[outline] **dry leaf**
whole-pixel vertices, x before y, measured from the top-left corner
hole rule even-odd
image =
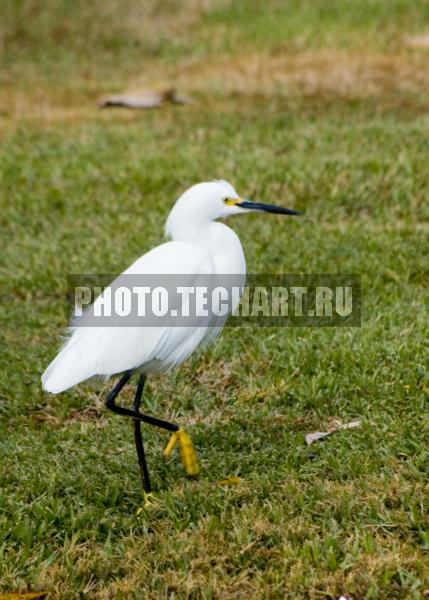
[[[305,436],[306,443],[309,445],[318,440],[328,436],[333,432],[324,432],[316,431]]]
[[[135,109],[147,109],[158,108],[167,102],[171,102],[177,104],[183,104],[188,102],[186,99],[178,94],[175,89],[170,88],[162,90],[143,90],[137,93],[127,93],[119,95],[106,96],[100,99],[99,104],[100,108],[115,107],[121,107]]]
[[[411,48],[429,48],[429,34],[420,34],[422,35],[410,36],[406,37],[404,41],[407,46]]]
[[[342,430],[350,429],[358,427],[361,425],[361,421],[357,420],[348,423],[336,425],[330,428],[326,432],[322,432],[318,431],[310,433],[305,436],[305,442],[309,445],[318,440],[326,437],[337,431]]]

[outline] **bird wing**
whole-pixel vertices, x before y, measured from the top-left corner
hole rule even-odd
[[[96,375],[107,376],[134,369],[157,371],[166,370],[185,360],[202,341],[207,333],[207,318],[200,327],[197,322],[194,327],[176,327],[166,324],[156,327],[115,327],[71,326],[70,331],[71,335],[57,356],[48,367],[42,377],[43,388],[56,394]],[[199,276],[213,273],[214,268],[210,253],[192,244],[178,241],[172,241],[158,246],[137,260],[118,278],[110,285],[113,289],[123,275],[186,275],[186,285],[195,285]],[[106,289],[93,303],[102,302]]]

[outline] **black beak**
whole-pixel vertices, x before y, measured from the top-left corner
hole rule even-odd
[[[237,204],[239,207],[251,210],[255,210],[260,211],[277,214],[297,216],[302,214],[295,210],[274,205],[256,202],[249,201],[245,200]]]

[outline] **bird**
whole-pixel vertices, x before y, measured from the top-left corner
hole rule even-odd
[[[80,327],[72,321],[64,344],[41,377],[42,387],[48,393],[59,394],[85,381],[120,376],[104,402],[107,408],[116,413],[133,419],[136,451],[144,493],[148,495],[153,493],[141,433],[141,424],[145,423],[171,432],[171,437],[164,451],[166,457],[170,456],[177,444],[187,475],[196,476],[200,469],[189,433],[177,424],[139,411],[146,379],[149,375],[168,371],[179,366],[199,348],[213,341],[220,332],[228,315],[235,307],[229,305],[228,314],[214,326],[208,321],[196,321],[190,326],[175,326],[174,317],[160,326],[144,327],[133,326],[115,327]],[[246,274],[246,261],[239,237],[228,225],[220,221],[236,215],[256,212],[295,216],[301,213],[293,209],[242,199],[231,184],[224,180],[196,183],[184,192],[175,202],[165,222],[165,234],[167,241],[155,247],[139,258],[119,276],[146,275],[161,279],[168,274],[194,281],[201,275],[218,276],[233,274],[244,282]],[[131,410],[115,402],[121,391],[134,376],[138,382]],[[104,291],[94,302],[94,307],[103,297]]]

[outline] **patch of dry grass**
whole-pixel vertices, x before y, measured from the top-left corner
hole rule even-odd
[[[404,108],[421,114],[429,108],[429,74],[426,55],[400,54],[353,54],[346,51],[305,52],[292,54],[257,55],[199,61],[190,65],[182,64],[162,66],[155,60],[146,65],[144,76],[122,82],[124,88],[128,93],[149,87],[156,89],[172,83],[193,98],[193,106],[177,107],[169,110],[199,112],[206,106],[212,110],[241,111],[243,101],[246,109],[255,101],[261,105],[265,101],[313,101],[319,106],[340,102],[361,102],[370,101],[378,105],[378,111]],[[17,123],[22,120],[44,124],[66,121],[77,122],[83,120],[97,119],[106,122],[131,122],[143,116],[136,111],[118,109],[100,111],[95,104],[99,94],[93,81],[91,91],[73,95],[52,92],[49,96],[42,90],[27,91],[11,90],[3,97],[2,112],[4,126],[7,120]],[[160,69],[163,73],[162,80],[159,76]]]
[[[185,88],[204,90],[212,89],[219,92],[268,96],[275,94],[329,95],[352,99],[364,99],[374,96],[382,96],[393,92],[408,93],[423,93],[429,89],[429,76],[426,56],[414,56],[408,53],[394,55],[390,54],[353,54],[346,51],[326,51],[276,54],[272,56],[256,55],[203,63],[179,70],[178,80]]]

